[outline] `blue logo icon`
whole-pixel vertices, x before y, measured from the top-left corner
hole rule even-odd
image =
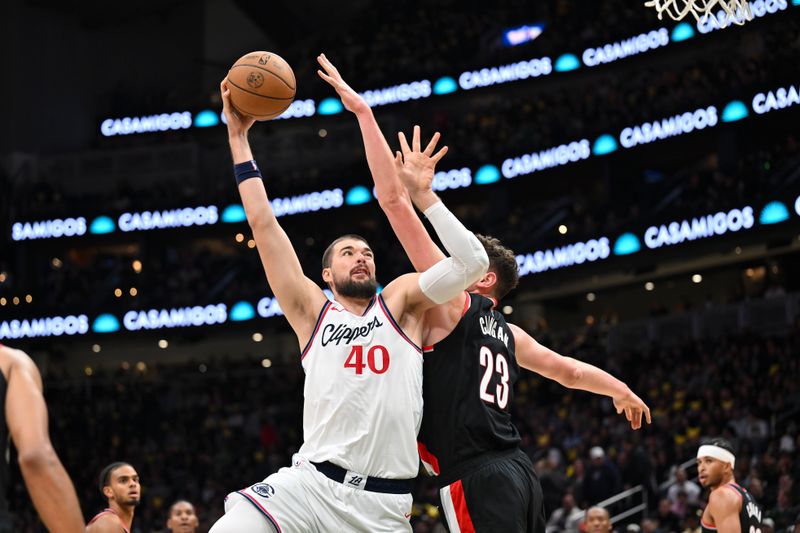
[[[224,223],[235,223],[242,222],[246,220],[246,215],[243,206],[239,204],[233,204],[226,207],[223,213],[221,218]]]
[[[762,225],[776,224],[784,221],[789,218],[789,213],[787,207],[782,202],[776,201],[772,201],[763,208],[760,215],[759,220]]]
[[[218,125],[220,120],[218,116],[214,111],[208,110],[204,110],[197,114],[194,119],[194,126],[200,128],[212,127]]]
[[[641,248],[641,246],[638,237],[632,233],[625,233],[616,240],[614,247],[614,255],[629,255],[638,252]]]
[[[438,79],[435,83],[433,89],[433,93],[439,95],[447,94],[455,92],[457,90],[458,86],[455,80],[451,77],[446,76]]]
[[[370,192],[366,187],[362,186],[356,186],[351,189],[347,192],[345,199],[345,203],[348,205],[359,205],[367,203],[373,198]]]
[[[275,489],[271,485],[264,483],[257,483],[252,486],[251,490],[260,496],[264,498],[269,498],[275,494]]]
[[[493,183],[500,180],[500,173],[496,166],[488,164],[479,168],[476,173],[475,179],[475,183],[480,185]]]
[[[616,139],[612,136],[608,134],[604,134],[597,138],[594,143],[592,151],[596,155],[605,155],[613,152],[618,149],[618,145]]]
[[[558,72],[565,72],[575,70],[580,68],[580,62],[576,56],[572,54],[562,54],[557,60],[555,64],[555,70]]]
[[[734,100],[727,104],[724,109],[722,115],[722,122],[733,122],[744,119],[748,116],[748,111],[746,106],[742,101]]]
[[[98,316],[94,321],[92,326],[92,330],[97,333],[109,333],[118,331],[121,328],[118,320],[113,314],[106,313]]]
[[[95,234],[106,234],[111,233],[115,231],[116,227],[113,221],[110,217],[106,216],[99,216],[93,220],[90,226],[90,233]]]
[[[671,36],[671,40],[674,42],[679,42],[687,40],[692,38],[696,35],[694,29],[689,23],[682,22],[675,26],[672,31]]]
[[[321,101],[317,108],[317,113],[320,115],[332,115],[337,114],[343,111],[343,106],[340,100],[335,98],[330,97],[325,99]]]
[[[245,321],[253,319],[255,316],[255,312],[253,306],[249,303],[245,301],[241,301],[234,305],[229,314],[230,321]]]

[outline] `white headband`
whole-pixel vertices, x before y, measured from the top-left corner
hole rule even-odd
[[[721,447],[713,445],[703,445],[699,447],[697,454],[697,458],[706,457],[711,457],[721,461],[730,463],[732,468],[735,466],[735,456],[729,451]]]

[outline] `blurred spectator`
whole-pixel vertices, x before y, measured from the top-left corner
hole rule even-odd
[[[575,500],[572,494],[568,492],[562,497],[562,505],[550,514],[547,522],[546,533],[555,533],[559,532],[572,533],[577,533],[579,529],[580,523],[583,519],[584,515],[583,511],[575,504]]]
[[[586,512],[584,523],[584,529],[585,533],[610,533],[613,528],[608,510],[601,507],[591,507]]]
[[[583,496],[590,505],[596,504],[620,492],[622,487],[619,469],[614,463],[607,458],[605,452],[601,446],[595,446],[589,451],[590,465],[587,467],[583,490]]]
[[[685,493],[687,502],[690,505],[697,505],[701,491],[700,487],[692,481],[688,480],[686,472],[684,468],[678,468],[675,473],[675,482],[669,488],[667,492],[667,498],[673,506],[678,500],[678,494],[681,492]]]
[[[679,533],[682,531],[681,524],[681,517],[674,513],[669,500],[663,497],[659,502],[655,517],[658,521],[660,530],[665,533]]]

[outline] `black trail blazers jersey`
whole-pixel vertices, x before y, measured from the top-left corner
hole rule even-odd
[[[741,498],[741,507],[739,515],[740,525],[740,529],[742,533],[760,533],[762,526],[761,522],[762,514],[762,510],[753,497],[748,491],[736,483],[732,482],[720,488],[730,489],[738,493]],[[717,528],[713,527],[701,520],[701,529],[703,533],[716,533]]]
[[[511,422],[509,411],[519,370],[515,357],[514,337],[502,314],[493,309],[494,301],[477,294],[468,294],[463,316],[451,334],[434,346],[425,348],[423,371],[424,414],[419,437],[420,456],[429,472],[440,475],[440,485],[459,474],[459,465],[472,458],[488,452],[496,452],[516,447],[520,441],[519,433]]]

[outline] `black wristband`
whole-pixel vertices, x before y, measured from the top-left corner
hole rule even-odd
[[[237,185],[241,184],[244,181],[251,178],[256,178],[263,179],[255,160],[251,160],[234,165],[234,172]]]

